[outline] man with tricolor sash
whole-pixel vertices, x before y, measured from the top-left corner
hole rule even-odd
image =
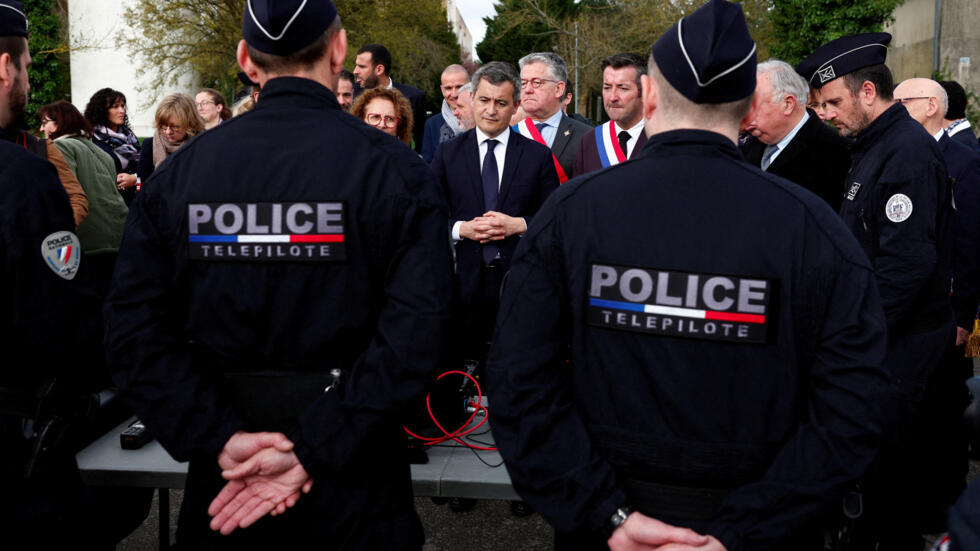
[[[566,94],[566,84],[569,80],[567,65],[561,57],[551,52],[531,53],[519,60],[521,84],[520,103],[528,117],[514,125],[514,130],[523,136],[551,148],[554,165],[561,183],[566,182],[573,174],[573,166],[579,145],[583,138],[592,132],[591,127],[565,115],[562,109],[562,101]]]
[[[603,76],[603,106],[610,120],[594,129],[592,135],[582,140],[575,158],[573,175],[577,176],[616,165],[639,154],[648,138],[643,130],[645,121],[642,114],[641,77],[647,73],[646,62],[641,56],[631,53],[619,53],[602,60]]]

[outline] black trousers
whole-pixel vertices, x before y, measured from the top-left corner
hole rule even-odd
[[[945,531],[946,511],[964,487],[967,468],[966,442],[962,424],[962,414],[968,404],[968,396],[964,376],[964,364],[954,357],[963,350],[954,348],[955,328],[950,326],[914,335],[891,338],[885,364],[893,376],[890,395],[885,407],[886,433],[879,456],[866,477],[864,494],[865,516],[858,523],[855,549],[878,549],[882,551],[920,551],[924,545],[921,534]]]
[[[479,282],[476,296],[460,298],[461,309],[459,313],[462,345],[461,350],[464,359],[478,361],[480,366],[477,372],[482,373],[492,338],[500,302],[501,288],[506,271],[501,261],[497,259],[493,263],[480,265]]]

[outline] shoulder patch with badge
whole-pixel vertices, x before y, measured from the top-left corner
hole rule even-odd
[[[616,330],[667,336],[744,343],[767,343],[770,318],[769,306],[774,283],[766,279],[714,274],[689,273],[657,269],[594,264],[591,268],[588,302],[588,320],[590,325]]]
[[[891,222],[898,223],[904,222],[911,216],[913,209],[913,205],[909,197],[903,194],[895,194],[886,202],[885,211],[886,216]]]
[[[67,231],[59,231],[49,235],[42,240],[41,247],[41,254],[46,264],[55,274],[64,279],[71,280],[76,276],[80,264],[81,252],[80,241],[74,233]]]
[[[237,262],[317,262],[346,260],[345,235],[346,216],[344,203],[340,201],[318,201],[314,202],[218,203],[192,203],[187,205],[188,257],[195,260]]]

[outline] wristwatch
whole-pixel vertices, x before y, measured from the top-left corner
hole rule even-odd
[[[611,538],[612,533],[619,527],[625,523],[629,515],[635,511],[630,505],[624,505],[616,509],[607,522],[608,534]]]

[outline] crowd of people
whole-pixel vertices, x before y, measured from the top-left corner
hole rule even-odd
[[[101,495],[81,482],[73,462],[93,393],[111,384],[173,457],[190,463],[176,542],[181,549],[307,548],[420,549],[425,538],[414,505],[401,423],[440,373],[470,364],[486,385],[495,440],[519,496],[514,512],[538,511],[553,527],[558,550],[922,550],[924,534],[948,531],[949,550],[979,549],[980,486],[966,487],[968,436],[961,427],[974,365],[963,351],[980,307],[980,147],[965,115],[967,95],[958,82],[913,78],[896,84],[886,63],[890,34],[847,35],[820,46],[796,67],[774,58],[761,63],[738,3],[710,0],[654,40],[650,53],[611,53],[601,63],[604,124],[568,112],[573,88],[566,62],[554,52],[528,52],[516,65],[488,60],[473,73],[454,63],[441,74],[442,104],[427,118],[423,91],[392,80],[392,54],[380,43],[361,46],[350,71],[343,68],[349,45],[336,8],[330,0],[248,0],[237,57],[246,90],[232,106],[214,89],[167,95],[156,108],[153,134],[140,141],[129,125],[126,96],[110,87],[95,92],[83,111],[62,100],[38,110],[40,139],[18,127],[28,97],[27,21],[20,1],[0,0],[0,243],[4,289],[0,339],[11,361],[0,382],[0,480],[7,490],[0,521],[9,536],[41,550],[79,543],[110,549],[127,528],[106,529],[108,500],[145,517],[147,493]]]

